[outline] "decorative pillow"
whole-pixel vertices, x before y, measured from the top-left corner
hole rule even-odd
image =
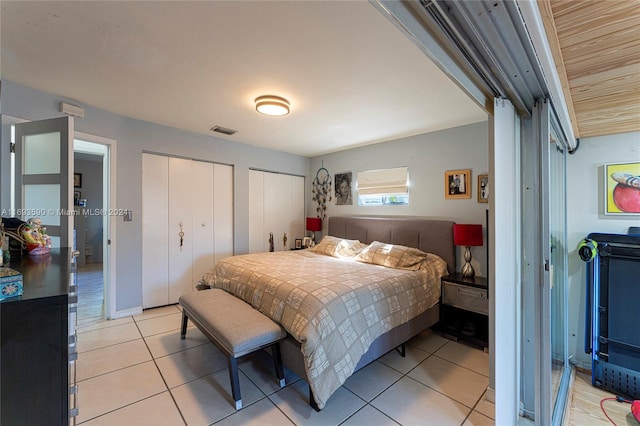
[[[374,241],[370,245],[360,252],[356,259],[357,261],[379,265],[397,269],[418,270],[421,264],[427,257],[427,253],[415,248],[390,244]]]
[[[331,236],[324,236],[320,242],[309,250],[319,254],[322,254],[340,258],[352,258],[359,254],[367,245],[357,240],[349,240]]]

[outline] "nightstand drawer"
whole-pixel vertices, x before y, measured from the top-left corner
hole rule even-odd
[[[489,307],[486,290],[457,284],[445,281],[443,281],[443,303],[452,306],[462,309],[475,312],[481,314],[488,315],[489,311]]]

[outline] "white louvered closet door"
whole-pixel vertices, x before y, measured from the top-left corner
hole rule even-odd
[[[264,227],[264,172],[253,170],[249,170],[249,253],[255,253],[268,251],[268,233]]]
[[[286,232],[287,236],[287,246],[291,245],[291,236],[289,228],[290,224],[291,198],[291,176],[283,174],[269,173],[265,173],[264,180],[264,214],[265,232],[267,236],[272,232],[274,237],[274,251],[281,251],[287,249],[283,244],[283,237]]]

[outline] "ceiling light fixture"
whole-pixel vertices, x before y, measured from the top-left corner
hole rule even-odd
[[[290,112],[289,103],[287,100],[281,97],[270,95],[264,95],[266,96],[261,96],[255,99],[256,106],[256,110],[261,113],[266,115],[277,116],[282,116],[287,114]]]

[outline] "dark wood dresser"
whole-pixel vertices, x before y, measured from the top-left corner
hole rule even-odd
[[[9,266],[23,274],[23,295],[0,302],[1,351],[0,366],[0,425],[63,425],[74,424],[74,417],[77,413],[75,376],[76,344],[76,306],[75,265],[71,249],[53,249],[49,255],[13,257]]]

